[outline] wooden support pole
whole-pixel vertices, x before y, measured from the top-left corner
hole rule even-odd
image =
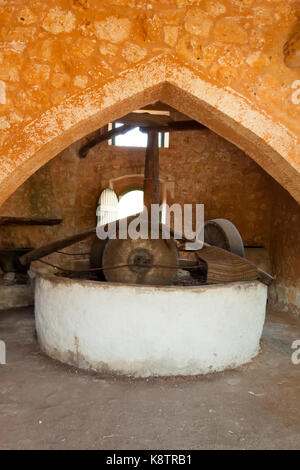
[[[146,151],[145,167],[144,178],[144,204],[150,212],[151,204],[160,204],[160,194],[159,171],[159,156],[158,135],[158,131],[149,131],[148,134],[148,143]]]
[[[123,126],[113,129],[103,134],[96,137],[80,148],[79,153],[79,157],[81,158],[85,158],[90,149],[102,142],[103,142],[110,139],[115,136],[124,134],[133,129],[135,127],[132,125],[123,125]]]
[[[53,242],[49,244],[33,250],[23,255],[19,259],[20,263],[23,265],[29,264],[33,261],[40,259],[50,254],[79,242],[95,234],[96,232],[96,228],[92,229],[92,230],[75,235],[68,237],[64,239]]]

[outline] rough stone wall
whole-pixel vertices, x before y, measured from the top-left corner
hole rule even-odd
[[[269,246],[270,235],[269,231],[272,197],[270,189],[272,180],[255,162],[234,146],[209,130],[195,132],[173,133],[170,137],[170,148],[160,150],[160,169],[162,178],[166,183],[168,204],[178,203],[205,204],[205,220],[219,217],[229,218],[239,228],[247,245]],[[144,169],[145,149],[140,149],[110,146],[106,142],[92,149],[84,160],[78,157],[78,150],[86,138],[71,146],[55,158],[24,183],[7,201],[0,210],[0,214],[24,216],[63,217],[63,223],[56,227],[0,227],[0,246],[38,246],[58,237],[64,237],[90,228],[95,225],[95,213],[98,199],[102,189],[108,186],[111,179],[127,175],[143,174]]]
[[[270,245],[270,251],[272,258],[274,274],[276,272],[276,281],[273,286],[271,292],[273,301],[290,312],[294,312],[300,315],[300,238],[299,234],[300,224],[300,207],[286,191],[274,182],[273,195],[272,225]]]
[[[140,62],[164,52],[170,52],[185,62],[189,63],[209,80],[215,80],[222,86],[230,86],[298,133],[300,108],[291,105],[292,84],[299,76],[297,70],[289,70],[283,63],[282,47],[289,36],[297,19],[294,0],[181,0],[83,0],[0,0],[0,77],[1,83],[0,125],[2,141],[17,127],[21,127],[38,118],[44,111],[97,82],[101,83]]]

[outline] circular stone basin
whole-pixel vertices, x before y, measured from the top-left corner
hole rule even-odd
[[[35,305],[36,327],[40,346],[50,357],[81,368],[140,377],[205,374],[239,366],[248,362],[257,355],[265,317],[267,294],[267,287],[258,281],[230,283],[231,284],[182,287],[178,286],[162,287],[120,284],[70,279],[51,275],[38,275],[36,280],[35,295]]]

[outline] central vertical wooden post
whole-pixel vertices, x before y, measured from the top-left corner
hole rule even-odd
[[[144,204],[147,208],[150,216],[150,212],[151,204],[160,204],[160,194],[159,171],[159,156],[158,135],[158,131],[152,131],[152,130],[148,132],[148,143],[146,151],[145,167],[144,178]]]

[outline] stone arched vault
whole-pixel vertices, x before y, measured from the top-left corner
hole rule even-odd
[[[69,98],[42,114],[39,119],[29,123],[22,131],[6,141],[0,149],[0,205],[29,177],[43,165],[72,143],[109,122],[133,110],[155,101],[161,100],[202,123],[243,150],[250,156],[300,203],[300,144],[299,137],[273,119],[265,113],[256,109],[252,103],[230,88],[221,88],[207,81],[190,67],[167,54],[162,54],[121,73],[101,86],[95,85]]]

